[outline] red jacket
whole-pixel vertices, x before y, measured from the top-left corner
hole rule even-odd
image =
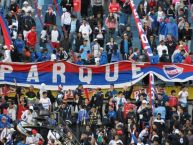
[[[74,12],[80,12],[81,10],[81,0],[73,0],[73,8]]]
[[[177,97],[174,96],[170,96],[169,99],[169,106],[171,107],[173,107],[177,106],[178,101]]]
[[[27,34],[26,38],[28,47],[29,46],[35,46],[37,41],[37,36],[36,32],[31,31]]]
[[[111,13],[115,13],[120,11],[120,7],[119,3],[113,3],[111,2],[109,6],[109,12]]]
[[[191,56],[187,56],[184,61],[185,64],[192,64],[192,60]]]

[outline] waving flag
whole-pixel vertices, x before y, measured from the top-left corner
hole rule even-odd
[[[154,76],[152,72],[151,71],[149,75],[149,79],[150,93],[150,103],[152,107],[152,113],[154,113],[154,108],[155,108],[154,104],[156,95],[156,91],[155,87]]]
[[[10,45],[12,45],[12,42],[10,34],[9,29],[7,25],[6,21],[2,13],[0,13],[0,23],[3,34],[4,41],[5,45],[9,48],[7,49],[11,49]]]
[[[132,0],[130,0],[130,7],[131,7],[135,22],[138,29],[139,35],[141,40],[142,46],[143,49],[147,51],[146,52],[149,58],[150,63],[151,62],[151,58],[153,55],[151,47],[149,43],[146,35],[144,31],[143,26],[139,18],[139,16],[135,7],[134,1]],[[150,103],[152,106],[152,113],[153,111],[154,106],[153,103],[154,101],[153,100],[155,96],[153,95],[155,95],[154,92],[155,92],[154,89],[154,78],[153,73],[150,73],[149,78],[149,84],[150,88],[148,89],[152,90],[150,92]]]

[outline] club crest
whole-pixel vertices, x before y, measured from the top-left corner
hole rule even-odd
[[[181,74],[183,73],[183,68],[179,67],[175,65],[164,65],[163,68],[164,72],[167,76],[167,77],[171,79],[175,78]]]

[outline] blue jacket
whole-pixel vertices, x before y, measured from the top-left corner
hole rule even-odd
[[[13,43],[14,47],[18,50],[18,52],[22,54],[23,52],[23,48],[25,48],[25,42],[21,39],[17,39],[14,41],[14,45]]]
[[[115,62],[120,61],[120,53],[118,49],[116,53],[112,52],[111,57],[111,62]]]
[[[107,53],[104,51],[103,51],[100,57],[100,63],[99,61],[100,65],[102,65],[108,63],[107,57]]]
[[[153,55],[150,60],[151,60],[151,64],[158,64],[159,62],[159,56],[157,55]]]
[[[76,64],[79,65],[84,65],[84,62],[82,61],[77,61]]]
[[[168,36],[166,35],[170,34],[175,38],[176,38],[177,41],[178,39],[178,27],[176,23],[174,22],[170,22],[166,24],[165,36]]]
[[[4,123],[0,122],[0,129],[8,127],[12,127],[11,126],[10,124],[7,120],[6,123]]]
[[[22,142],[21,140],[18,144],[17,142],[17,145],[29,145],[27,144],[22,143]]]
[[[160,23],[159,34],[164,35],[166,34],[166,23],[164,22],[162,22]]]
[[[117,116],[117,113],[113,110],[114,111],[109,111],[107,115],[109,119],[111,119],[115,120]]]
[[[84,117],[85,117],[85,121],[88,121],[89,117],[88,112],[85,110],[81,109],[78,113],[78,116],[77,123],[80,123],[84,121]]]
[[[89,47],[87,46],[81,45],[80,47],[80,51],[82,51],[81,55],[80,53],[81,59],[86,60],[87,60],[87,52],[90,51]]]
[[[173,64],[174,63],[182,63],[185,58],[181,53],[176,53],[174,56]]]
[[[153,19],[152,26],[152,28],[157,28],[158,27],[157,16],[156,14],[151,14],[150,12],[149,16]]]
[[[49,61],[50,59],[50,55],[47,51],[47,53],[43,53],[42,56],[42,61]]]

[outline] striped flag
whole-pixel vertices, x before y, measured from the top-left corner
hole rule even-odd
[[[149,77],[149,85],[150,89],[149,87],[150,93],[150,103],[152,107],[152,113],[154,113],[154,107],[155,109],[154,101],[155,103],[156,92],[155,85],[154,76],[152,72],[150,72]]]

